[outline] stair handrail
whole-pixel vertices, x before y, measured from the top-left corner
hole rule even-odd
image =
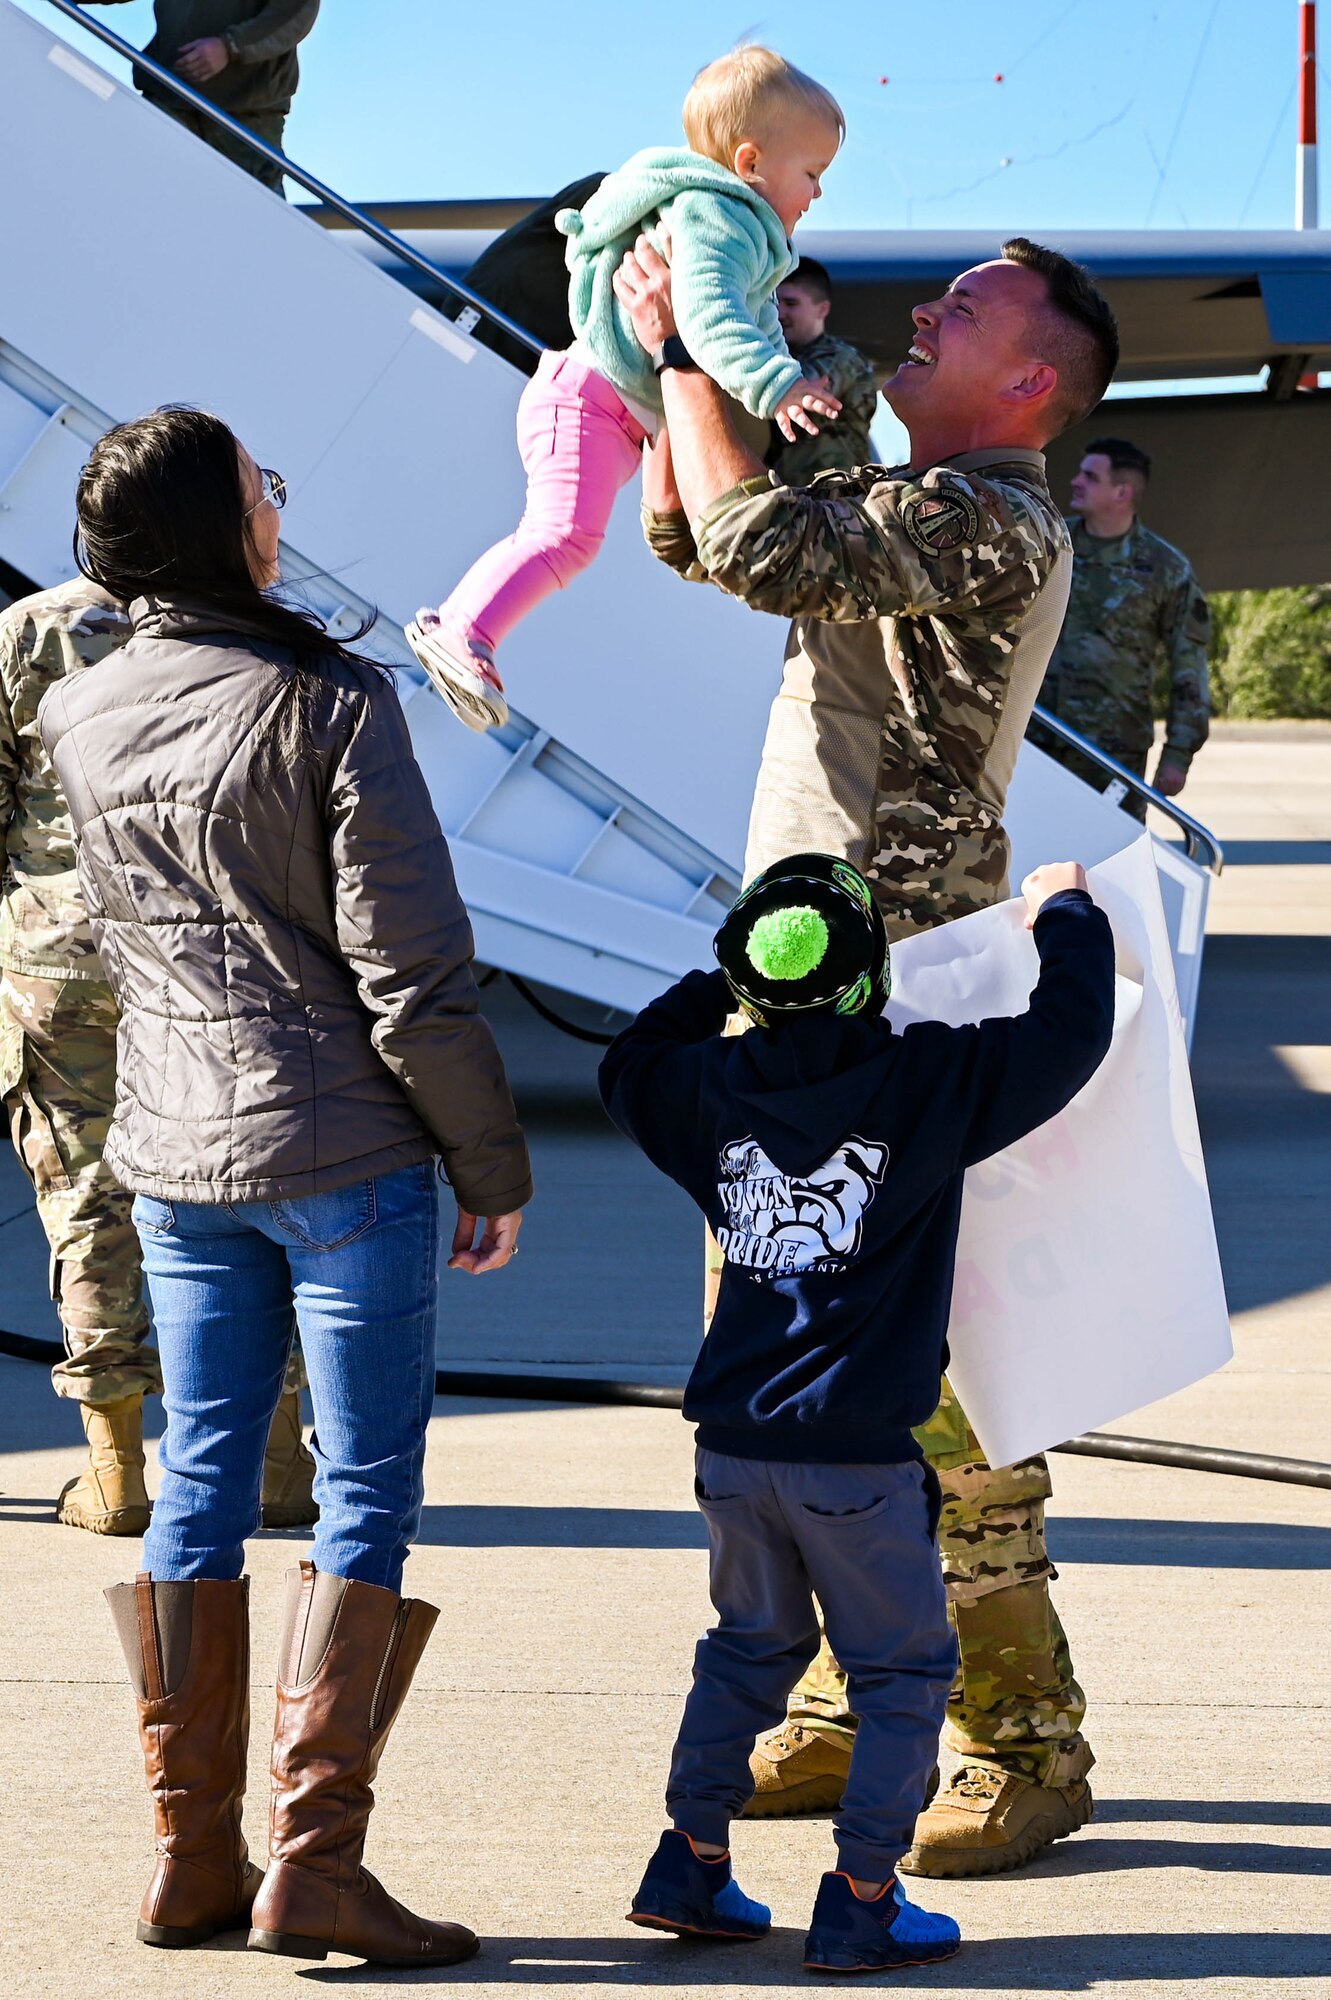
[[[184,81],[75,4],[75,0],[48,0],[48,4],[138,69],[150,75],[190,107],[298,183],[400,259],[437,282],[480,317],[538,356],[543,351],[541,343],[527,330],[423,255],[361,208],[348,201]],[[1187,856],[1218,876],[1223,868],[1223,851],[1216,837],[1171,800],[1085,736],[1037,704],[1031,717],[1125,787],[1168,817],[1182,831]]]
[[[528,331],[413,248],[407,242],[262,139],[190,85],[83,10],[74,0],[48,0],[49,5],[76,23],[90,35],[160,83],[207,120],[222,129],[341,214],[379,244],[444,287],[474,313],[521,344],[536,357],[543,351],[542,343]]]
[[[1216,836],[1175,803],[1104,749],[1037,703],[1032,712],[1032,723],[1037,723],[1076,750],[1128,790],[1166,815],[1183,832],[1186,856],[1218,877],[1222,871],[1224,862],[1223,850]]]

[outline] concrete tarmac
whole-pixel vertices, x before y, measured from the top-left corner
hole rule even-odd
[[[0,1905],[0,1995],[18,2000],[206,2000],[343,1985],[374,1995],[409,1985],[457,1984],[487,1993],[808,1991],[799,1949],[818,1875],[833,1858],[827,1821],[740,1823],[734,1836],[738,1878],[774,1907],[774,1935],[759,1946],[693,1947],[627,1927],[622,1915],[661,1824],[661,1786],[696,1635],[708,1619],[703,1534],[691,1502],[690,1439],[678,1415],[652,1410],[441,1399],[431,1429],[425,1521],[405,1586],[444,1613],[385,1759],[366,1859],[397,1896],[479,1930],[483,1955],[453,1973],[382,1973],[333,1956],[324,1966],[246,1956],[238,1937],[182,1954],[137,1945],[133,1918],[150,1865],[150,1823],[124,1670],[99,1591],[133,1573],[138,1547],[58,1528],[51,1503],[79,1463],[78,1419],[32,1364],[0,1360],[0,1832],[13,1886]],[[1096,1819],[1023,1873],[980,1883],[912,1883],[912,1896],[958,1917],[967,1942],[952,1962],[896,1976],[894,1988],[991,1997],[1066,1994],[1331,2000],[1331,1713],[1324,1660],[1331,1621],[1331,1496],[1322,1491],[1059,1456],[1054,1460],[1056,1595],[1088,1700]],[[1193,1065],[1238,1350],[1222,1375],[1117,1424],[1124,1431],[1331,1459],[1331,1085],[1331,734],[1216,732],[1183,800],[1232,851],[1214,901]],[[699,1230],[693,1211],[606,1128],[591,1090],[596,1052],[554,1034],[497,982],[488,993],[531,1134],[540,1189],[511,1272],[482,1281],[444,1274],[439,1362],[681,1380],[696,1341]],[[0,1155],[0,1325],[52,1338],[45,1251],[20,1174]],[[262,1859],[265,1753],[281,1574],[306,1545],[298,1535],[260,1535],[253,1544],[254,1728],[247,1831]]]

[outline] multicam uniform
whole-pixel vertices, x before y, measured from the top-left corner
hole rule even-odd
[[[819,419],[821,427],[816,437],[803,432],[790,444],[777,431],[766,460],[788,486],[806,486],[818,473],[828,470],[848,471],[873,461],[874,453],[869,434],[878,405],[878,379],[873,365],[851,344],[825,331],[806,347],[792,351],[808,378],[828,377],[831,391],[842,403],[841,415],[833,420]]]
[[[1074,576],[1066,619],[1040,697],[1041,704],[1143,777],[1153,737],[1153,694],[1162,654],[1169,664],[1170,686],[1165,742],[1167,760],[1186,771],[1193,756],[1206,740],[1209,726],[1209,606],[1184,555],[1136,521],[1123,537],[1096,537],[1079,518],[1072,523]],[[1074,749],[1051,746],[1055,756],[1082,775],[1086,763]]]
[[[845,855],[873,882],[890,936],[899,938],[985,907],[1006,895],[1010,849],[1001,819],[1008,781],[1066,606],[1072,567],[1067,527],[1048,493],[1042,453],[1013,448],[966,454],[922,473],[824,473],[803,491],[754,477],[716,500],[698,520],[696,540],[683,513],[644,517],[652,550],[684,576],[714,582],[758,609],[793,617],[782,687],[771,714],[750,825],[746,878],[791,852],[813,849]],[[946,1726],[950,1747],[1046,1786],[1082,1778],[1092,1759],[1079,1733],[1085,1705],[1049,1595],[1043,1507],[1051,1487],[1043,1458],[991,1470],[946,1382],[938,1411],[917,1435],[944,1488],[940,1543],[961,1659]],[[846,1722],[845,1679],[825,1648],[792,1699],[791,1713]]]
[[[102,1153],[114,1105],[116,1008],[96,954],[77,879],[74,839],[65,801],[35,725],[38,706],[47,688],[64,674],[90,667],[129,639],[130,626],[122,610],[96,586],[80,579],[20,601],[0,614],[0,1087],[16,1151],[31,1181],[51,1253],[51,1292],[63,1325],[67,1359],[52,1370],[56,1393],[84,1403],[107,1406],[161,1388],[156,1353],[144,1344],[148,1328],[138,1242],[130,1217],[132,1198],[104,1168]]]

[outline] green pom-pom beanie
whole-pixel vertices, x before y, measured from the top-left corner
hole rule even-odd
[[[828,950],[829,932],[827,922],[818,911],[808,906],[794,906],[767,912],[756,920],[747,940],[746,954],[751,964],[765,978],[776,981],[791,981],[803,978],[821,964]]]

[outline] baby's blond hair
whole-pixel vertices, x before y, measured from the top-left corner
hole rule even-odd
[[[690,149],[724,166],[732,166],[736,150],[745,141],[771,136],[775,120],[783,110],[808,110],[826,118],[844,139],[846,125],[840,105],[826,88],[767,47],[746,43],[708,64],[696,76],[683,106],[683,126]]]

